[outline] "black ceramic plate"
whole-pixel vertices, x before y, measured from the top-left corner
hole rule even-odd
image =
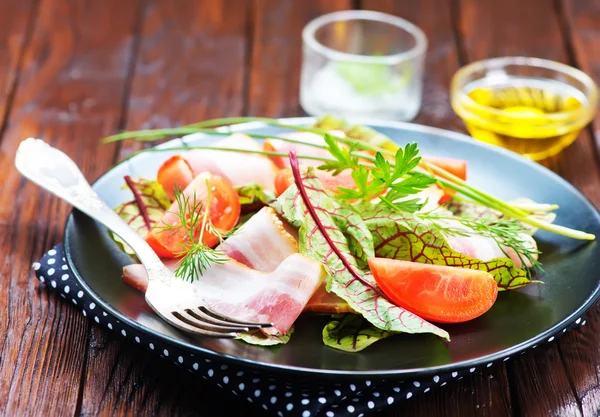
[[[352,354],[331,349],[322,344],[321,331],[327,318],[317,316],[304,316],[297,322],[296,331],[287,345],[271,348],[251,346],[237,341],[196,338],[180,332],[160,320],[145,303],[144,295],[121,282],[121,268],[132,261],[110,239],[105,229],[78,211],[74,211],[68,220],[65,232],[65,247],[68,261],[80,285],[96,303],[119,320],[198,356],[219,356],[222,360],[229,361],[275,373],[288,372],[304,377],[367,378],[402,379],[420,374],[430,374],[486,364],[515,354],[549,339],[577,318],[596,301],[599,294],[599,277],[600,249],[595,242],[585,243],[541,232],[536,235],[545,272],[540,278],[545,284],[531,285],[522,290],[501,293],[492,309],[480,318],[464,324],[443,326],[450,334],[452,341],[448,343],[432,335],[400,335],[379,342],[360,353]],[[424,154],[444,156],[469,160],[469,182],[506,200],[522,196],[541,202],[552,202],[560,205],[556,223],[600,235],[600,218],[597,211],[586,198],[567,182],[543,167],[503,150],[480,144],[461,134],[412,124],[359,121],[380,130],[401,144],[416,141]],[[94,188],[110,206],[116,206],[129,197],[121,188],[124,175],[155,177],[157,167],[171,154],[162,152],[143,154],[115,167],[96,181]],[[240,130],[274,133],[278,130],[251,123]],[[312,118],[286,119],[294,124],[309,124]],[[212,138],[190,137],[187,142],[206,141]]]

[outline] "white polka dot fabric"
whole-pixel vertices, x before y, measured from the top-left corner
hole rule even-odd
[[[62,243],[46,253],[40,261],[33,264],[32,268],[40,281],[81,309],[83,315],[136,344],[143,346],[163,358],[228,391],[233,395],[242,397],[272,415],[296,417],[339,417],[343,416],[360,417],[393,405],[418,395],[426,395],[432,389],[445,386],[449,381],[461,379],[466,375],[491,367],[493,363],[486,363],[479,366],[459,369],[447,374],[432,374],[405,381],[368,380],[364,379],[348,383],[304,381],[289,379],[240,367],[234,362],[226,362],[218,356],[204,357],[165,343],[161,339],[142,333],[120,321],[90,299],[73,278],[65,259]],[[585,319],[579,318],[566,329],[586,324]],[[550,337],[545,341],[550,343],[565,332],[561,332]],[[508,361],[509,356],[497,362]]]

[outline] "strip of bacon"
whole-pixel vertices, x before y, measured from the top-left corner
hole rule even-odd
[[[523,268],[523,263],[518,254],[510,247],[499,246],[497,242],[491,238],[477,235],[463,236],[446,236],[447,243],[456,251],[463,254],[480,260],[485,262],[497,258],[505,258],[508,256],[513,262],[517,268]],[[524,245],[535,252],[537,249],[537,244],[531,236],[524,233],[520,236]],[[458,228],[469,229],[454,221],[448,221],[453,227]],[[525,266],[531,266],[531,263],[525,259]],[[534,259],[537,259],[538,254],[534,254]]]
[[[274,182],[277,169],[270,159],[262,155],[200,149],[188,151],[170,158],[158,169],[157,180],[163,187],[168,195],[173,199],[175,187],[183,189],[198,175],[203,172],[210,172],[228,179],[235,188],[252,183],[257,184],[268,190],[274,190]],[[236,133],[225,139],[215,142],[212,146],[224,148],[232,148],[250,150],[261,150],[259,143],[245,134]]]
[[[296,239],[286,231],[284,224],[271,207],[264,207],[252,217],[238,230],[217,248],[233,259],[249,267],[265,272],[270,272],[274,270],[289,256],[299,251]]]
[[[183,305],[199,305],[203,299],[217,312],[242,320],[257,322],[271,322],[275,326],[263,330],[264,334],[279,335],[286,334],[303,310],[308,301],[323,282],[326,274],[321,264],[297,253],[286,258],[274,271],[267,273],[250,268],[234,260],[221,264],[215,264],[208,268],[198,280],[192,282],[176,279],[172,283],[173,293],[178,295],[178,301]],[[139,279],[146,274],[141,272],[143,265],[129,265],[124,268],[124,280],[140,289],[147,287],[147,280]]]

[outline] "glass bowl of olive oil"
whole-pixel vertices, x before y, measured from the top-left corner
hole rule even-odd
[[[596,111],[598,96],[597,86],[591,78],[580,70],[557,62],[535,58],[521,57],[504,57],[475,62],[460,69],[453,78],[451,85],[451,103],[454,110],[463,120],[469,132],[475,139],[509,149],[533,160],[542,160],[556,155],[576,139],[581,129],[591,121]]]

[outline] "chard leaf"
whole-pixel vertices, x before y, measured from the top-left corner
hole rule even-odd
[[[336,349],[348,352],[358,352],[366,348],[379,340],[392,336],[394,332],[383,330],[375,327],[360,315],[356,314],[337,314],[332,316],[332,320],[324,328],[322,332],[323,341],[325,345]]]
[[[267,205],[273,202],[276,198],[275,194],[271,190],[266,190],[261,186],[255,183],[236,188],[236,190],[240,199],[240,204],[245,205],[255,204],[262,203],[263,205]]]
[[[125,179],[126,185],[122,188],[127,188],[132,191],[134,199],[124,203],[115,208],[114,211],[141,236],[145,237],[153,226],[158,222],[166,211],[171,205],[171,201],[160,184],[156,181],[140,178],[136,179],[126,176]],[[134,252],[116,235],[111,232],[112,238],[123,247],[123,250],[130,255],[134,255]]]
[[[377,206],[363,212],[362,216],[373,237],[376,256],[407,261],[452,266],[486,271],[490,273],[498,284],[499,290],[507,290],[516,289],[531,283],[526,271],[516,267],[510,258],[498,258],[485,262],[453,250],[441,232],[426,222],[403,213],[396,212],[385,207]]]
[[[295,225],[300,225],[299,234],[299,249],[301,253],[323,264],[330,277],[327,284],[327,290],[332,291],[347,302],[351,307],[379,329],[407,333],[432,333],[449,340],[448,333],[400,307],[395,305],[385,296],[364,264],[364,259],[373,256],[372,237],[361,218],[349,205],[334,200],[324,189],[311,168],[307,171],[305,176],[301,181],[297,161],[293,156],[291,160],[296,183],[278,198],[278,206],[285,219]]]
[[[292,334],[294,330],[294,327],[291,327],[287,334],[278,336],[272,335],[266,335],[260,331],[256,331],[248,333],[243,333],[238,336],[237,339],[252,345],[265,346],[273,346],[288,343]]]

